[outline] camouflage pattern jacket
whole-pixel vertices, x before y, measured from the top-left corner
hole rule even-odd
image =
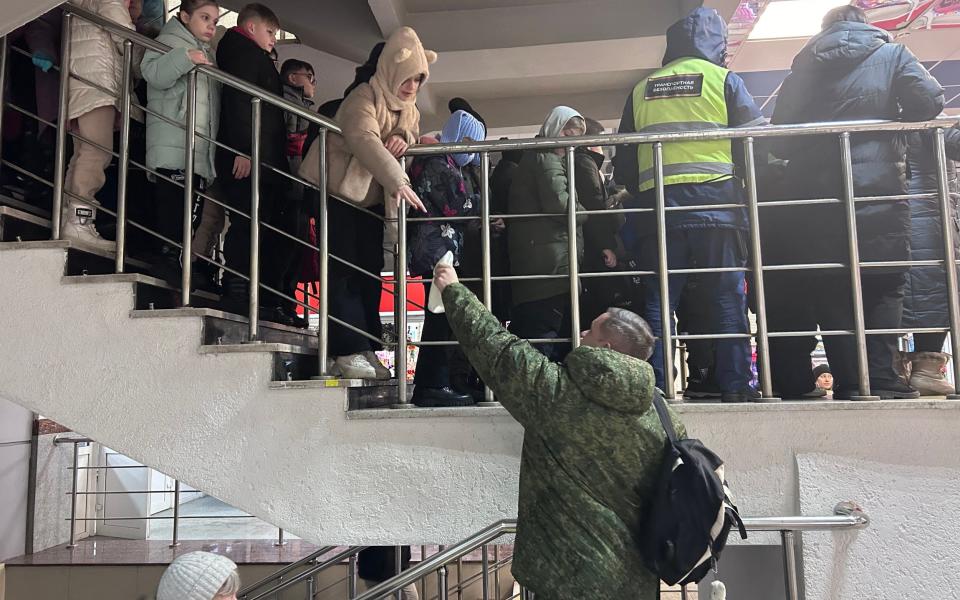
[[[654,385],[653,371],[647,363],[607,349],[581,347],[571,352],[562,364],[553,363],[526,342],[508,333],[463,284],[452,284],[442,292],[447,318],[462,348],[482,379],[491,386],[499,401],[525,429],[520,474],[518,521],[513,570],[516,579],[537,594],[537,600],[652,600],[658,597],[659,579],[644,566],[632,535],[656,484],[666,437],[651,402]],[[678,434],[685,435],[683,427],[677,424]]]

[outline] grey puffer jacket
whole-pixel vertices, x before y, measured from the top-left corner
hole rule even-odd
[[[907,48],[892,41],[889,33],[867,24],[843,21],[835,23],[809,40],[793,61],[792,71],[782,85],[771,123],[780,124],[873,119],[921,121],[937,117],[944,104],[943,89]],[[846,261],[846,235],[842,207],[836,204],[770,209],[766,220],[777,241],[770,249],[764,248],[765,258],[771,262]],[[837,135],[782,137],[774,147],[776,157],[789,160],[782,184],[790,198],[837,198],[843,196],[839,141]],[[897,133],[854,133],[851,151],[855,192],[858,196],[906,194],[905,135]],[[862,203],[857,208],[860,255],[863,260],[907,260],[909,253],[910,209],[907,201]]]
[[[945,276],[942,266],[910,267],[904,296],[903,327],[941,327],[949,325],[948,299]],[[911,201],[910,207],[911,226],[910,251],[911,260],[934,260],[943,259],[943,238],[938,198]],[[908,187],[909,194],[937,193],[938,189],[937,165],[934,149],[932,132],[913,132],[908,137],[907,159],[910,177]],[[949,221],[952,227],[955,252],[960,258],[960,219],[957,212],[959,200],[956,168],[952,161],[960,160],[960,123],[945,131],[947,162],[948,188],[951,194]]]

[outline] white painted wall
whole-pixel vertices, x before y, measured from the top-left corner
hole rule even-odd
[[[45,13],[49,10],[63,3],[62,0],[4,0],[0,5],[0,35],[4,35]]]
[[[0,250],[0,281],[18,283],[0,288],[0,330],[6,335],[0,349],[0,396],[37,411],[103,443],[311,541],[336,544],[450,543],[497,519],[514,516],[522,432],[503,410],[448,411],[426,418],[417,410],[345,413],[345,392],[335,389],[271,388],[269,357],[253,353],[223,355],[197,354],[201,324],[192,318],[130,319],[132,287],[119,284],[61,284],[64,255],[62,249]],[[898,585],[926,586],[931,557],[946,557],[946,565],[956,565],[955,541],[960,535],[956,502],[960,454],[953,451],[960,439],[960,402],[888,402],[872,403],[789,403],[765,405],[687,405],[679,407],[688,429],[727,460],[729,480],[745,515],[828,514],[837,501],[858,500],[874,520],[874,527],[845,544],[834,545],[828,532],[803,536],[808,598],[845,598],[848,590],[889,580],[895,563]],[[920,532],[905,532],[907,510],[939,523]],[[890,557],[880,562],[868,559],[882,546]],[[750,543],[777,543],[774,537],[753,535]],[[829,456],[821,462],[809,462],[807,455]]]
[[[27,532],[28,494],[31,443],[33,416],[30,411],[12,403],[0,400],[0,533],[0,560],[23,554]]]

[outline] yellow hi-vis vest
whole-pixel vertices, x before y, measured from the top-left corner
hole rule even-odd
[[[658,133],[691,130],[707,130],[728,127],[728,116],[724,90],[728,70],[702,59],[692,58],[681,58],[669,64],[638,84],[633,91],[633,109],[635,129],[639,133]],[[734,167],[730,140],[672,142],[663,144],[663,163],[664,185],[719,181],[732,178]],[[639,191],[654,189],[653,144],[639,144],[638,149],[639,173]]]

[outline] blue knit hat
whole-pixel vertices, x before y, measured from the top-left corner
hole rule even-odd
[[[456,143],[463,142],[466,137],[474,141],[483,141],[485,137],[485,129],[482,123],[470,114],[462,110],[458,110],[451,115],[441,131],[440,138],[440,143]],[[462,167],[474,161],[477,153],[462,153],[452,155],[455,162]]]

